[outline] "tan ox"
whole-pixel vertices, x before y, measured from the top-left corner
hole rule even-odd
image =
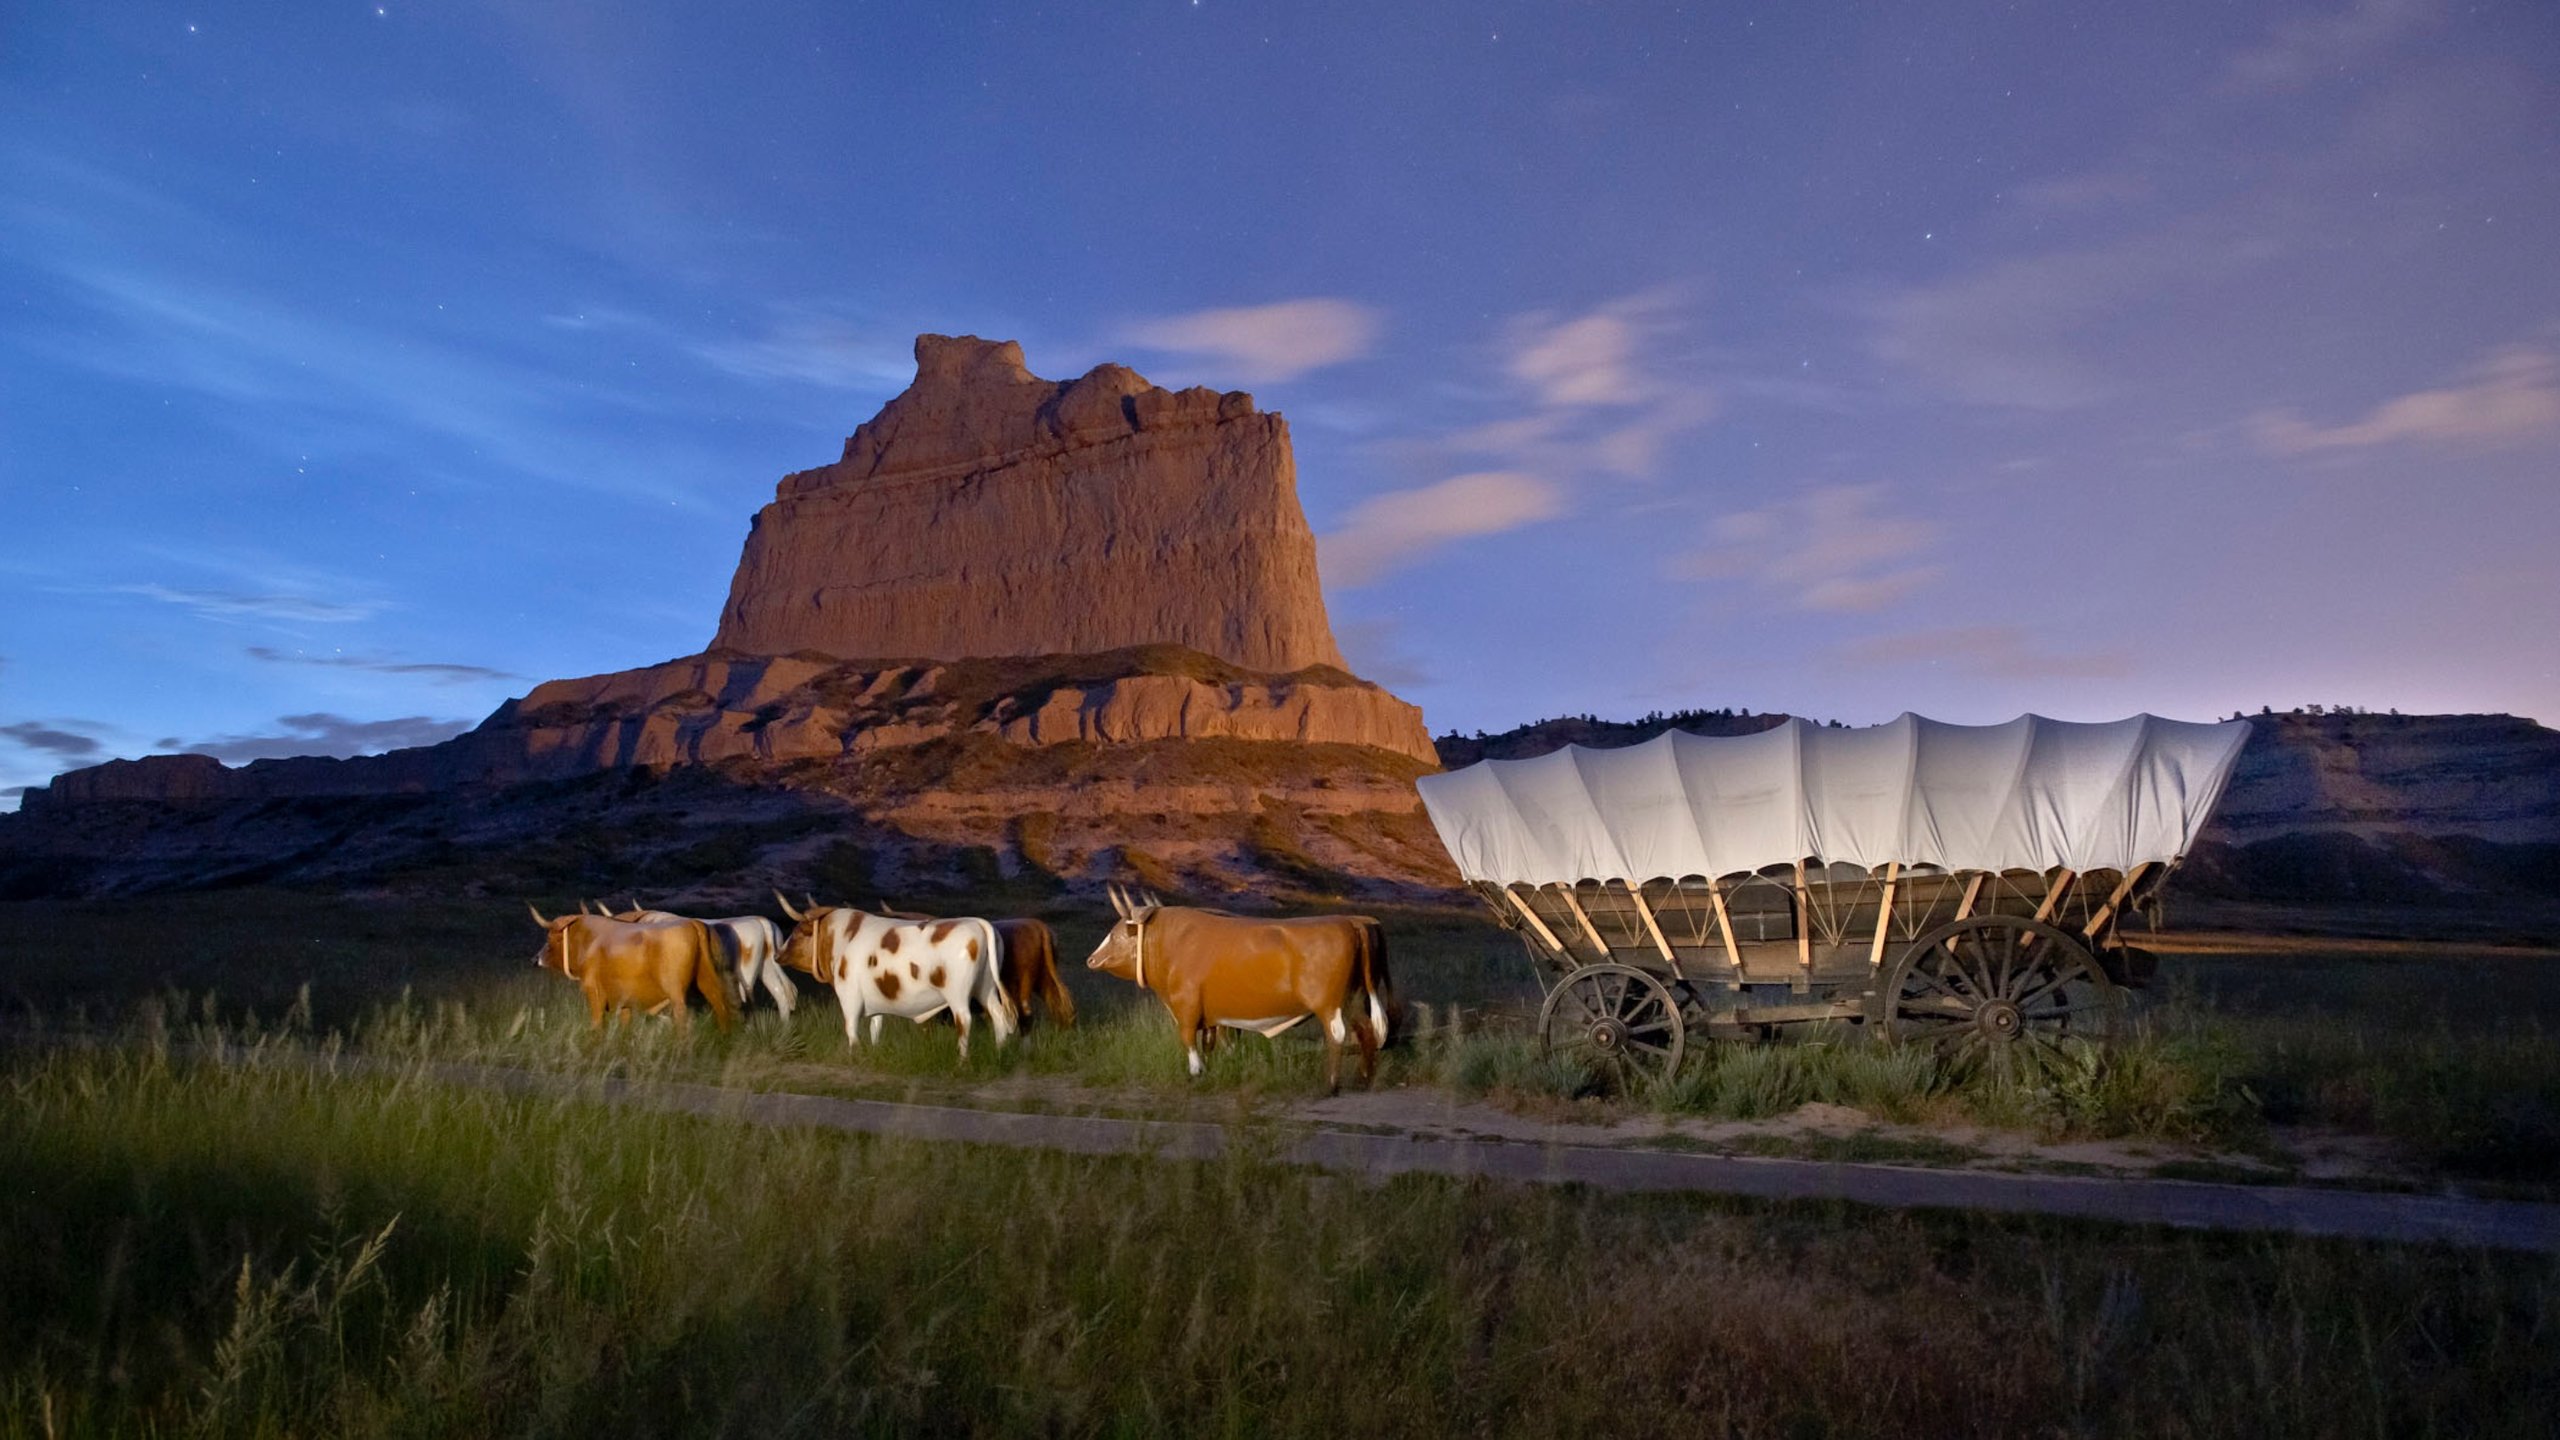
[[[1088,967],[1132,981],[1156,994],[1171,1014],[1192,1075],[1203,1072],[1202,1046],[1220,1025],[1275,1036],[1313,1015],[1324,1027],[1327,1091],[1338,1092],[1341,1044],[1355,1036],[1360,1048],[1364,1084],[1374,1079],[1377,1047],[1385,1040],[1387,976],[1383,929],[1365,915],[1262,919],[1133,901],[1115,889],[1110,893],[1119,918],[1088,959]],[[1354,1003],[1364,997],[1366,1015]]]
[[[761,915],[704,919],[718,948],[718,963],[724,979],[734,987],[737,1002],[742,1011],[752,1003],[754,991],[759,985],[771,996],[786,1023],[791,1018],[798,999],[796,989],[784,971],[780,958],[782,935],[775,923]],[[666,922],[695,918],[642,907],[635,896],[624,909],[610,912],[612,918],[629,922]]]
[[[719,944],[700,921],[636,923],[583,914],[546,918],[528,904],[528,911],[547,934],[536,964],[556,970],[579,985],[587,999],[592,1028],[601,1028],[607,1012],[651,1011],[670,1008],[679,1024],[688,1024],[687,991],[699,991],[721,1029],[730,1029],[734,1020],[725,981],[717,963]]]

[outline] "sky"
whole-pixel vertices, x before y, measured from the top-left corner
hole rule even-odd
[[[1120,360],[1163,384],[1247,389],[1289,419],[1334,623],[1355,669],[1422,705],[1434,730],[1498,729],[1544,715],[1728,706],[1836,719],[2211,716],[2302,704],[2560,715],[2560,8],[2543,0],[2080,4],[1254,3],[214,3],[0,0],[0,806],[60,769],[157,751],[351,754],[450,735],[535,683],[693,654],[708,642],[752,513],[906,384],[919,331],[1018,339],[1044,376]]]

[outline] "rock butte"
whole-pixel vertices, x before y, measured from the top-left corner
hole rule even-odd
[[[1178,644],[1259,672],[1343,666],[1320,595],[1315,544],[1299,504],[1287,424],[1242,393],[1159,389],[1125,366],[1103,365],[1068,383],[1033,376],[1017,343],[926,335],[916,340],[917,380],[851,436],[838,463],[786,477],[751,529],[712,648],[768,656],[811,650],[837,656],[992,656],[1098,652],[1149,644]]]
[[[451,742],[371,758],[261,761],[234,770],[203,756],[155,757],[76,770],[27,795],[28,810],[113,799],[205,800],[405,792],[566,777],[612,768],[851,757],[973,734],[1023,748],[1210,738],[1352,745],[1436,765],[1420,709],[1345,671],[1326,616],[1285,423],[1241,393],[1158,389],[1124,366],[1104,365],[1069,383],[1034,377],[1016,343],[926,335],[916,340],[917,380],[851,436],[838,463],[786,476],[752,526],[710,651],[641,669],[542,684]]]

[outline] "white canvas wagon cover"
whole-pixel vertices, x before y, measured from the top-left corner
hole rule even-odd
[[[2251,729],[2245,721],[2192,724],[2143,715],[2108,723],[2063,722],[2031,715],[1991,727],[1940,723],[1907,713],[1883,726],[1833,730],[1795,719],[1753,736],[1703,737],[1676,731],[1624,749],[1567,748],[1533,759],[1484,762],[1417,781],[1429,817],[1465,878],[1505,885],[1721,877],[1807,859],[1877,869],[1891,862],[1956,870],[2126,870],[2143,861],[2173,861],[2185,855],[2226,784]]]

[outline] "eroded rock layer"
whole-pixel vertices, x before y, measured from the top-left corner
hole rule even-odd
[[[1098,652],[1154,643],[1181,645],[1264,673],[1343,664],[1322,601],[1313,539],[1298,501],[1287,425],[1241,393],[1159,389],[1128,368],[1106,364],[1071,382],[1046,381],[1027,370],[1018,344],[927,335],[916,341],[917,380],[851,436],[838,463],[786,477],[751,529],[712,648],[758,654],[997,656]]]
[[[260,760],[234,769],[204,755],[156,756],[75,770],[28,794],[30,809],[134,798],[183,802],[398,793],[564,779],[600,770],[871,756],[968,736],[1027,750],[1070,744],[1136,744],[1164,740],[1256,740],[1360,746],[1431,766],[1434,752],[1418,708],[1368,683],[1323,666],[1285,675],[1255,674],[1175,647],[1146,647],[1102,655],[943,662],[845,662],[817,656],[701,655],[629,671],[546,682],[450,742],[369,757]]]

